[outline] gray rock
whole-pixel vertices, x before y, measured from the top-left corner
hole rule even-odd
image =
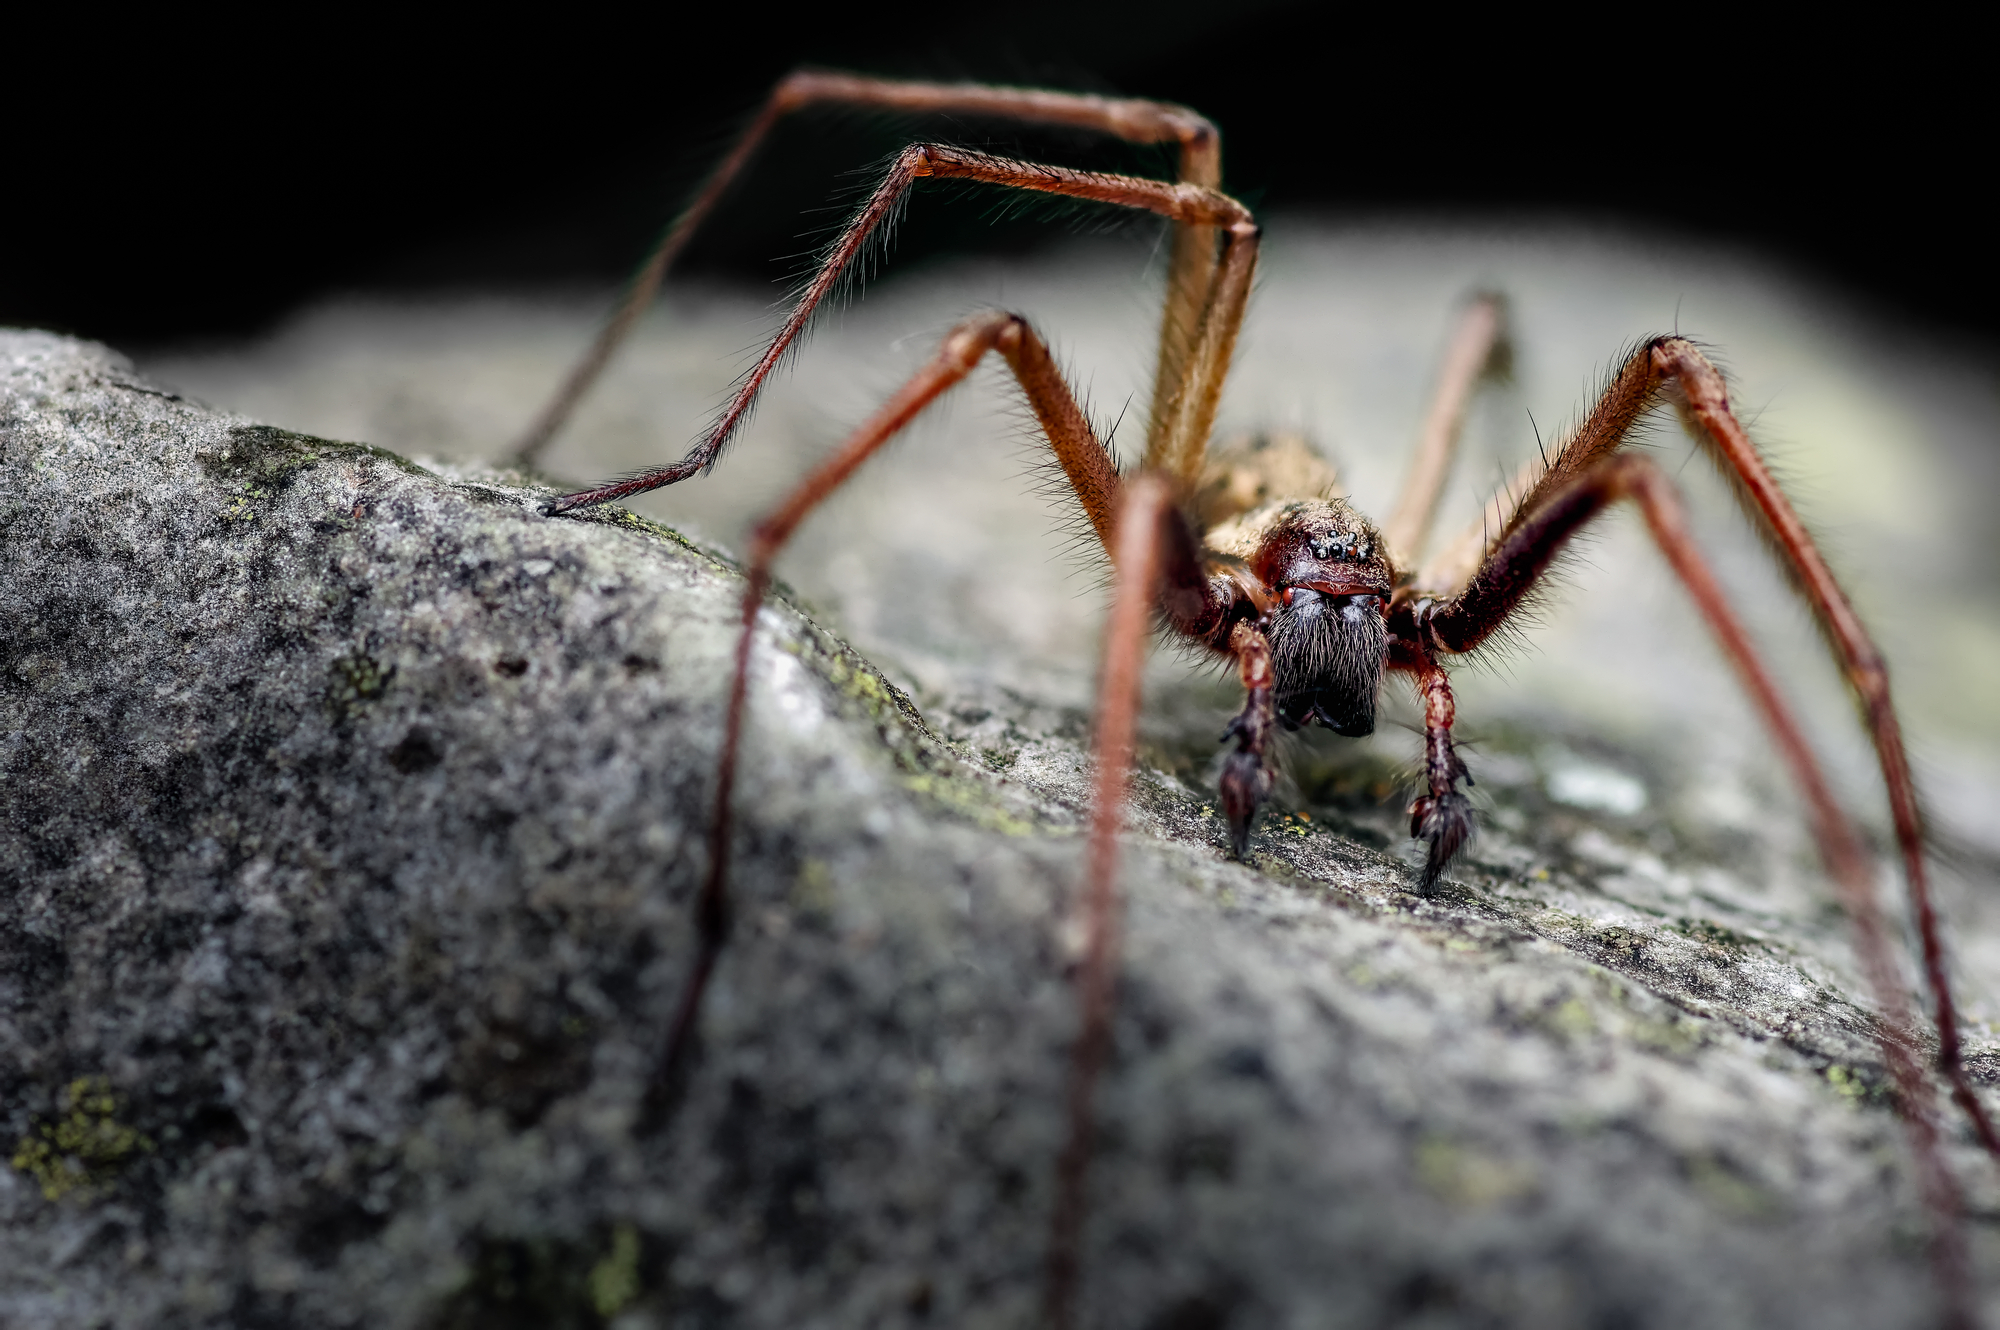
[[[701,1052],[664,1123],[640,1112],[665,1020],[692,947],[689,923],[740,581],[728,558],[628,513],[543,519],[529,479],[298,435],[179,401],[103,350],[38,333],[0,340],[0,1144],[0,1320],[9,1325],[1019,1325],[1033,1322],[1074,1011],[1066,976],[1087,772],[1084,714],[982,678],[916,702],[782,596],[761,619],[739,815],[738,926],[702,1023]],[[1159,689],[1122,873],[1128,908],[1114,1058],[1102,1091],[1084,1267],[1087,1321],[1107,1326],[1536,1325],[1925,1325],[1932,1316],[1920,1212],[1839,923],[1823,900],[1798,830],[1706,822],[1644,793],[1689,782],[1683,755],[1608,747],[1583,734],[1497,730],[1474,762],[1492,795],[1486,836],[1442,896],[1419,900],[1381,758],[1318,745],[1293,755],[1292,814],[1266,821],[1250,866],[1229,863],[1203,778],[1228,689],[1198,680]],[[2000,1187],[1954,1123],[1950,1159],[1977,1199],[1976,1257],[1991,1290]]]

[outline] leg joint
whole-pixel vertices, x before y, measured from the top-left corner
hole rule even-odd
[[[1871,712],[1888,707],[1890,703],[1890,686],[1888,669],[1881,657],[1869,645],[1856,650],[1846,670],[1851,684]]]
[[[1662,336],[1655,339],[1647,346],[1656,375],[1676,384],[1690,406],[1714,412],[1728,412],[1726,387],[1721,375],[1710,360],[1688,339],[1677,336]]]
[[[1016,358],[1024,341],[1031,337],[1026,320],[1017,314],[1004,311],[992,311],[972,317],[961,324],[947,337],[939,356],[960,373],[970,372],[989,349],[997,349],[1011,360]]]

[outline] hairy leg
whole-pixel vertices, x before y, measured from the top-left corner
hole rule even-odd
[[[1081,1028],[1074,1049],[1067,1099],[1069,1135],[1058,1165],[1045,1294],[1045,1316],[1050,1325],[1065,1328],[1073,1324],[1088,1165],[1094,1141],[1093,1093],[1110,1048],[1118,950],[1117,842],[1131,770],[1145,650],[1151,632],[1155,602],[1174,535],[1168,525],[1177,522],[1168,485],[1158,476],[1142,473],[1129,481],[1118,514],[1114,549],[1115,599],[1106,631],[1097,705],[1095,741],[1096,781],[1083,891],[1086,942],[1077,980],[1081,1002]]]
[[[1810,607],[1859,702],[1884,779],[1912,903],[1940,1044],[1938,1060],[1952,1087],[1954,1097],[1989,1152],[2000,1159],[2000,1134],[1975,1094],[1963,1064],[1961,1037],[1942,944],[1940,922],[1930,896],[1920,806],[1892,698],[1885,660],[1816,545],[1731,409],[1723,377],[1692,343],[1665,338],[1651,349],[1651,360],[1662,377],[1671,376],[1683,412],[1697,428],[1693,431],[1734,486],[1743,504],[1783,554],[1787,569]]]
[[[1768,537],[1789,577],[1807,603],[1860,704],[1885,784],[1910,897],[1939,1040],[1938,1065],[1952,1087],[1953,1097],[1988,1152],[2000,1160],[2000,1133],[1975,1093],[1964,1065],[1958,1015],[1950,986],[1939,918],[1930,894],[1920,805],[1894,706],[1884,659],[1816,545],[1731,408],[1725,381],[1694,343],[1679,337],[1652,338],[1627,359],[1577,432],[1546,465],[1533,464],[1532,480],[1504,504],[1505,521],[1496,522],[1484,558],[1462,588],[1468,597],[1449,625],[1436,622],[1445,651],[1470,651],[1504,620],[1541,570],[1512,590],[1499,584],[1527,571],[1494,560],[1492,554],[1590,469],[1622,447],[1639,418],[1666,400],[1676,403],[1704,451],[1733,486],[1750,517]],[[1427,574],[1419,590],[1442,601],[1460,592],[1461,584],[1433,587]],[[1482,578],[1488,584],[1478,596],[1469,593]]]
[[[1417,633],[1430,649],[1454,650],[1510,613],[1573,535],[1614,501],[1631,500],[1642,509],[1649,531],[1687,590],[1771,735],[1807,806],[1821,857],[1853,925],[1861,964],[1882,1017],[1876,1039],[1894,1083],[1933,1225],[1933,1256],[1951,1325],[1971,1324],[1972,1297],[1959,1191],[1942,1158],[1929,1087],[1915,1052],[1916,1038],[1863,843],[1838,803],[1800,728],[1692,537],[1674,486],[1650,460],[1628,454],[1603,458],[1544,500],[1516,524],[1460,595],[1440,605],[1424,604],[1414,616]]]
[[[1482,563],[1493,542],[1494,533],[1506,529],[1520,503],[1546,470],[1547,461],[1539,456],[1523,464],[1489,499],[1478,518],[1445,546],[1424,560],[1411,585],[1415,594],[1445,599],[1463,588]]]
[[[681,461],[552,501],[547,510],[554,513],[618,499],[678,482],[712,466],[749,411],[762,384],[779,365],[874,234],[894,217],[917,180],[927,178],[968,180],[1151,211],[1181,224],[1220,227],[1230,239],[1200,322],[1201,331],[1183,373],[1183,381],[1201,384],[1201,391],[1177,394],[1176,428],[1205,442],[1254,271],[1258,230],[1245,207],[1212,189],[1017,161],[933,144],[916,144],[899,154],[882,182],[833,245],[789,317],[707,431]]]
[[[1156,391],[1157,413],[1149,437],[1146,466],[1174,477],[1181,492],[1190,493],[1198,486],[1221,396],[1246,310],[1257,262],[1260,231],[1246,213],[1223,228],[1223,247],[1185,359],[1180,363],[1177,378]]]
[[[589,348],[513,449],[516,463],[528,467],[565,422],[653,298],[667,270],[744,170],[773,128],[789,114],[816,105],[843,105],[916,114],[963,114],[1097,130],[1136,143],[1176,143],[1179,147],[1178,180],[1214,189],[1220,186],[1220,137],[1212,123],[1187,108],[1165,103],[986,85],[910,82],[828,72],[796,71],[780,82],[684,211],[671,224],[628,284],[626,293]],[[1215,234],[1211,227],[1177,223],[1161,335],[1157,386],[1177,380],[1214,268]]]
[[[747,699],[747,680],[757,615],[770,581],[773,561],[802,521],[876,451],[938,397],[966,377],[989,350],[998,350],[1013,369],[1066,473],[1100,533],[1110,533],[1120,489],[1119,477],[1056,369],[1045,344],[1019,316],[996,312],[970,319],[947,336],[937,355],[754,528],[748,551],[742,621],[728,699],[709,844],[708,867],[696,904],[697,954],[668,1031],[657,1080],[663,1085],[673,1079],[691,1043],[708,982],[726,941],[729,926],[728,875],[733,825],[733,789]]]
[[[1440,495],[1455,458],[1467,408],[1480,380],[1504,370],[1509,353],[1504,304],[1499,296],[1482,292],[1462,313],[1454,330],[1418,440],[1418,446],[1396,507],[1382,531],[1394,564],[1400,570],[1414,570],[1422,558]]]

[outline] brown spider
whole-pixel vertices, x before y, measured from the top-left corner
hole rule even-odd
[[[1092,1130],[1092,1088],[1108,1051],[1116,946],[1116,840],[1132,759],[1142,651],[1155,624],[1236,666],[1247,698],[1227,731],[1220,793],[1238,858],[1271,788],[1274,732],[1318,724],[1347,737],[1370,734],[1384,671],[1409,676],[1424,706],[1426,791],[1411,805],[1411,834],[1429,847],[1416,890],[1428,894],[1473,831],[1468,770],[1453,749],[1454,702],[1446,662],[1477,650],[1510,622],[1573,536],[1615,501],[1634,502],[1768,727],[1806,802],[1824,863],[1854,924],[1861,960],[1885,1018],[1879,1032],[1932,1218],[1932,1251],[1951,1324],[1971,1324],[1971,1296],[1957,1185],[1942,1164],[1930,1093],[1872,883],[1870,858],[1687,526],[1676,488],[1649,460],[1623,449],[1640,420],[1667,403],[1727,478],[1808,604],[1856,694],[1886,782],[1938,1027],[1938,1067],[1983,1144],[2000,1158],[2000,1139],[1969,1086],[1927,878],[1918,804],[1881,655],[1732,409],[1723,376],[1688,338],[1648,338],[1626,357],[1574,434],[1528,466],[1488,506],[1481,522],[1426,561],[1426,542],[1470,394],[1507,347],[1502,302],[1483,295],[1461,317],[1400,503],[1380,529],[1341,497],[1325,464],[1297,444],[1268,444],[1211,457],[1208,442],[1255,272],[1260,230],[1248,209],[1220,191],[1220,135],[1199,113],[1170,104],[977,85],[937,85],[804,71],[787,77],[642,267],[622,304],[516,450],[527,465],[567,418],[653,295],[669,266],[781,117],[809,105],[831,104],[1058,124],[1179,148],[1175,182],[1075,170],[932,143],[911,144],[828,249],[784,324],[697,444],[678,462],[551,501],[552,515],[670,485],[713,467],[763,385],[871,240],[892,222],[920,178],[957,179],[1121,206],[1165,217],[1174,233],[1145,452],[1140,468],[1121,475],[1033,327],[1016,313],[981,313],[952,330],[935,357],[754,528],[704,882],[697,904],[698,952],[665,1044],[660,1081],[680,1065],[727,934],[733,788],[754,622],[778,554],[802,521],[866,459],[993,351],[1007,361],[1116,576],[1098,700],[1096,801],[1086,858],[1087,941],[1079,975],[1083,1016],[1069,1087],[1070,1139],[1061,1156],[1045,1296],[1051,1322],[1070,1322]]]

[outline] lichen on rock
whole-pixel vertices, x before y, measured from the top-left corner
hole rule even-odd
[[[80,1077],[68,1085],[54,1121],[37,1123],[21,1139],[10,1160],[12,1167],[38,1182],[44,1199],[53,1202],[75,1193],[87,1195],[114,1182],[128,1160],[137,1153],[153,1151],[154,1143],[138,1130],[117,1120],[118,1099],[102,1077]]]

